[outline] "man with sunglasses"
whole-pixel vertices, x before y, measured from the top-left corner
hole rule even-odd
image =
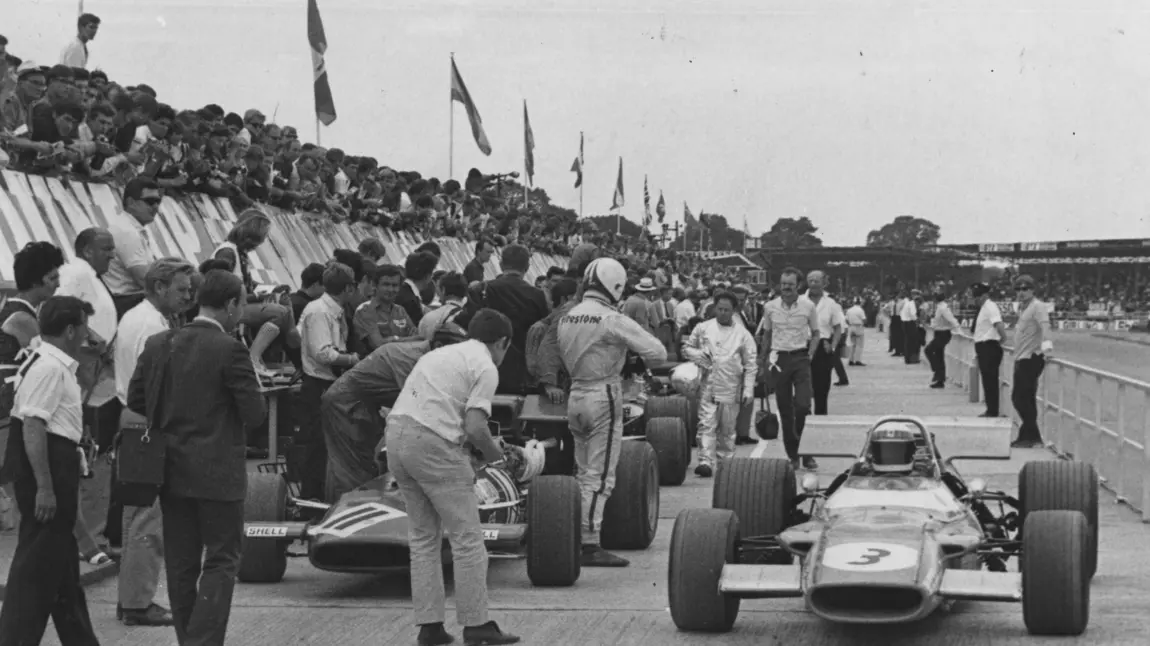
[[[1019,303],[1020,313],[1014,335],[1014,368],[1011,401],[1020,418],[1019,438],[1011,445],[1016,448],[1039,448],[1043,446],[1040,430],[1037,422],[1038,414],[1036,399],[1039,378],[1043,372],[1047,356],[1053,352],[1053,344],[1046,336],[1050,330],[1049,312],[1046,305],[1035,298],[1034,281],[1030,276],[1023,274],[1016,279],[1015,289]]]
[[[154,238],[158,233],[151,225],[157,216],[162,199],[159,187],[153,179],[138,176],[127,184],[123,193],[123,212],[111,218],[108,229],[114,238],[115,254],[110,263],[104,280],[115,301],[118,320],[130,309],[145,299],[145,276],[149,267],[159,256],[154,245]]]

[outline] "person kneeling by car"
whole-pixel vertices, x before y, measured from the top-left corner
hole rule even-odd
[[[516,644],[520,638],[502,632],[495,622],[489,620],[486,582],[488,558],[482,535],[471,455],[477,451],[486,463],[504,460],[504,451],[490,433],[487,424],[499,378],[498,370],[510,343],[512,324],[505,315],[490,309],[481,309],[472,317],[467,330],[470,340],[431,351],[418,360],[387,418],[386,436],[389,468],[404,499],[409,520],[409,536],[413,606],[420,629],[418,643],[424,645],[450,644],[454,638],[444,629],[445,597],[441,551],[445,534],[451,546],[454,565],[457,616],[466,644]]]
[[[627,560],[607,552],[600,546],[600,531],[606,503],[613,489],[623,431],[622,370],[629,350],[648,363],[666,361],[666,350],[662,343],[633,320],[617,310],[627,279],[626,270],[617,260],[600,257],[590,263],[585,271],[582,301],[559,320],[558,343],[563,365],[570,377],[571,385],[567,410],[569,427],[573,436],[578,481],[582,496],[582,565],[586,567],[623,567],[629,564]]]

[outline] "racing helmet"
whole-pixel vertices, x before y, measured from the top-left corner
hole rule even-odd
[[[520,522],[523,514],[520,491],[514,479],[504,467],[489,465],[476,473],[475,493],[478,501],[480,521],[487,524],[515,524]]]
[[[599,258],[592,261],[587,267],[584,274],[584,291],[593,290],[600,293],[607,298],[612,305],[620,302],[627,282],[627,271],[620,262],[611,258]]]
[[[675,391],[684,396],[690,398],[697,396],[702,384],[702,371],[700,367],[693,362],[687,362],[679,365],[672,370],[671,375],[671,383]]]
[[[880,427],[871,434],[869,449],[869,460],[874,471],[878,473],[908,473],[913,470],[917,449],[916,433],[911,429],[901,424]]]
[[[527,441],[524,447],[508,444],[504,444],[504,451],[503,466],[516,483],[526,483],[543,471],[545,460],[545,448],[536,440],[532,439]]]

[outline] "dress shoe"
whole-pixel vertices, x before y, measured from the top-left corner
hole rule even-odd
[[[171,626],[174,622],[170,611],[154,603],[143,609],[137,609],[117,608],[117,617],[125,626]]]
[[[466,646],[492,646],[518,643],[521,638],[503,632],[494,621],[490,621],[480,626],[468,627],[463,628],[463,638]]]
[[[451,634],[446,631],[443,622],[427,624],[421,625],[417,641],[418,646],[445,646],[454,643],[455,639]]]

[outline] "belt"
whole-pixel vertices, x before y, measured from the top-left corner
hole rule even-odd
[[[781,355],[794,355],[802,353],[804,354],[810,351],[806,348],[798,348],[800,349],[788,350],[771,350],[772,352],[776,352]]]

